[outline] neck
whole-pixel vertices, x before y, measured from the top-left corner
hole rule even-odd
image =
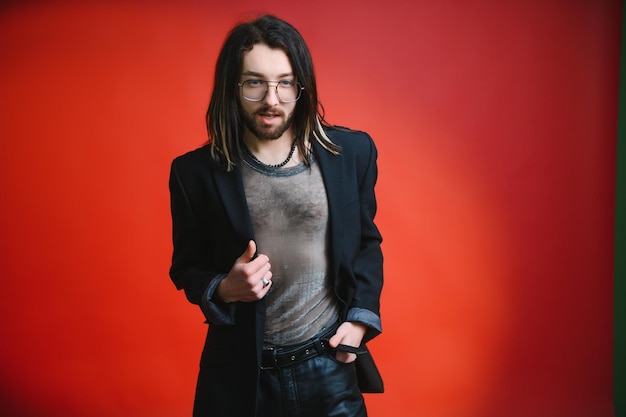
[[[244,134],[243,140],[245,145],[252,155],[265,165],[274,165],[281,164],[289,158],[289,161],[284,165],[288,166],[300,163],[301,159],[297,149],[292,152],[295,141],[294,136],[285,134],[276,139],[260,139],[250,134]]]

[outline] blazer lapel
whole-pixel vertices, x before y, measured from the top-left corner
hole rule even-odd
[[[240,165],[242,160],[239,160],[233,170],[229,172],[225,170],[217,170],[215,176],[215,181],[227,214],[234,228],[237,235],[247,245],[248,240],[254,240],[254,233],[249,208],[247,202]],[[257,361],[260,367],[260,362],[264,333],[266,310],[266,305],[265,298],[251,304],[244,304],[238,308],[251,308],[250,312],[254,315],[251,324],[253,324],[256,341],[256,351]]]
[[[241,238],[243,244],[247,245],[249,240],[254,240],[254,231],[252,228],[252,221],[246,198],[246,192],[243,185],[243,178],[241,175],[240,160],[232,171],[220,170],[216,170],[215,181],[227,214],[234,228],[238,238]],[[260,364],[263,341],[263,332],[265,328],[265,298],[252,304],[244,304],[239,307],[240,309],[247,308],[251,317],[252,330],[256,341],[256,354],[258,363]]]
[[[330,238],[330,264],[334,278],[338,271],[341,248],[339,243],[343,237],[342,207],[345,207],[344,194],[344,182],[341,157],[332,154],[323,148],[317,142],[313,141],[312,144],[315,159],[319,164],[320,169],[326,189],[329,208]]]
[[[216,170],[214,178],[226,212],[235,230],[237,235],[246,241],[254,239],[253,229],[244,189],[243,180],[239,166],[235,166],[233,170],[229,171],[223,170]]]

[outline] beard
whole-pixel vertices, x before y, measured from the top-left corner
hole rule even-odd
[[[264,107],[251,114],[244,111],[241,112],[244,125],[251,133],[261,140],[274,140],[280,138],[292,125],[294,115],[293,112],[285,119],[283,123],[272,128],[264,127],[258,123],[255,117],[257,114],[270,112],[268,107]],[[275,113],[280,117],[284,117],[284,113],[280,112],[281,113]]]

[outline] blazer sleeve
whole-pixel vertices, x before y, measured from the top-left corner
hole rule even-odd
[[[379,334],[382,330],[380,319],[380,299],[383,283],[383,256],[381,248],[382,237],[374,221],[377,210],[377,203],[375,193],[375,187],[378,175],[377,162],[377,150],[371,137],[365,133],[361,132],[367,138],[356,157],[356,161],[360,210],[360,222],[361,230],[360,247],[353,267],[353,271],[356,282],[355,295],[349,308],[348,318],[355,317],[356,321],[361,321],[369,326],[364,341],[367,341]]]
[[[172,223],[173,249],[172,262],[169,273],[172,280],[178,290],[184,290],[186,297],[191,303],[199,305],[208,323],[215,325],[234,325],[235,303],[228,304],[215,299],[213,295],[220,281],[226,277],[228,270],[216,270],[216,266],[210,261],[210,254],[214,252],[205,228],[200,222],[196,214],[199,208],[193,206],[197,204],[198,198],[192,198],[192,193],[197,192],[197,188],[189,184],[189,177],[181,174],[180,166],[182,162],[177,158],[172,162],[169,182]]]

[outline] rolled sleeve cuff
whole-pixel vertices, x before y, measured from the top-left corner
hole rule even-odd
[[[382,332],[382,327],[380,317],[376,314],[369,310],[354,307],[349,310],[347,316],[347,321],[359,322],[367,326],[367,330],[363,340],[364,343],[370,340]]]
[[[222,301],[214,298],[215,292],[218,286],[223,279],[226,278],[227,274],[221,274],[214,278],[210,283],[204,293],[201,300],[200,305],[201,310],[206,318],[206,322],[213,325],[217,325],[230,326],[235,324],[235,317],[236,303],[225,303]]]

